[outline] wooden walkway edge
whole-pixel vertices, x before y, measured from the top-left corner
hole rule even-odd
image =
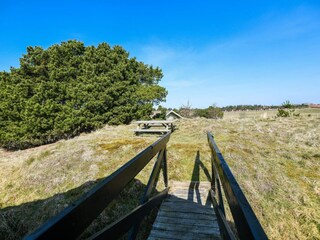
[[[221,237],[217,218],[212,205],[208,197],[210,186],[210,182],[171,182],[169,195],[163,202],[161,206],[148,238],[149,240],[160,239],[222,239]]]

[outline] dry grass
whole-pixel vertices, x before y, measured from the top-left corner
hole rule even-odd
[[[172,134],[168,147],[168,161],[169,179],[183,181],[197,178],[206,181],[207,177],[204,170],[210,170],[210,154],[206,138],[206,131],[212,131],[219,147],[266,231],[270,239],[320,239],[320,111],[300,110],[302,117],[295,118],[275,119],[272,111],[248,113],[244,116],[239,113],[226,113],[224,120],[186,120],[178,123],[178,130]],[[14,152],[0,151],[0,211],[0,238],[16,239],[31,231],[90,189],[100,179],[111,173],[157,139],[156,135],[133,136],[134,125],[113,127],[108,126],[91,134],[85,134],[73,139],[32,149]],[[121,204],[110,206],[100,217],[91,227],[86,234],[93,232],[136,206],[139,200],[136,192],[142,193],[151,170],[151,163],[137,177],[120,197]],[[199,177],[193,174],[195,156],[198,149],[203,164],[199,172]]]
[[[109,175],[157,139],[155,136],[147,137],[135,137],[129,126],[120,126],[116,127],[106,126],[105,128],[90,134],[84,134],[73,139],[31,149],[14,152],[7,152],[3,150],[0,154],[0,173],[3,177],[0,180],[0,239],[18,239],[36,228],[51,217],[55,215],[86,192],[91,189],[94,184],[102,178]],[[139,174],[136,179],[126,190],[126,196],[122,195],[117,200],[127,201],[127,204],[111,205],[107,214],[102,214],[99,219],[89,231],[102,227],[102,223],[108,223],[137,206],[144,186],[147,182],[152,167],[150,163],[144,171]]]
[[[173,134],[170,145],[171,163],[176,165],[171,171],[171,178],[178,179],[192,179],[185,174],[187,168],[190,175],[195,152],[190,150],[198,148],[202,153],[203,163],[210,169],[208,150],[206,141],[205,132],[210,130],[214,135],[219,147],[259,218],[268,235],[272,239],[316,239],[320,238],[320,123],[319,112],[310,113],[303,110],[300,118],[283,118],[265,117],[264,112],[256,112],[256,115],[245,118],[232,113],[223,120],[214,121],[208,120],[195,120],[185,121],[180,124],[180,131]],[[173,150],[177,145],[182,148]],[[185,143],[186,152],[182,150]]]

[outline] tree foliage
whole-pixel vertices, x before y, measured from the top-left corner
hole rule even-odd
[[[214,119],[219,119],[223,118],[224,113],[222,109],[218,107],[214,104],[206,108],[202,109],[196,108],[192,108],[190,102],[189,104],[189,100],[186,105],[182,105],[182,107],[178,110],[174,110],[177,112],[182,116],[186,118],[203,117],[203,118]]]
[[[288,100],[283,103],[281,108],[279,108],[277,113],[277,117],[285,117],[296,116],[296,117],[300,116],[300,113],[295,113],[294,105],[290,103],[290,101]]]
[[[254,110],[262,110],[275,109],[279,109],[277,108],[282,107],[284,106],[270,105],[272,106],[264,105],[229,105],[231,106],[227,106],[220,108],[224,111],[237,111]],[[309,106],[306,104],[294,104],[296,105],[292,105],[296,108],[305,108]]]
[[[220,107],[219,109],[216,105],[212,105],[207,108],[203,109],[196,109],[195,112],[195,116],[200,117],[214,119],[219,119],[223,118],[224,112],[223,112]]]
[[[27,47],[27,53],[22,56],[19,68],[11,68],[10,72],[0,72],[0,146],[10,149],[20,149],[55,141],[59,139],[71,137],[85,131],[90,131],[99,127],[106,123],[111,124],[126,124],[135,119],[150,115],[153,105],[165,100],[167,92],[164,88],[158,85],[163,75],[161,70],[138,61],[134,58],[129,58],[129,53],[119,46],[110,47],[107,43],[102,43],[97,46],[86,46],[81,42],[73,40],[54,45],[46,49],[39,47]]]
[[[167,108],[160,105],[159,105],[156,111],[158,112],[153,116],[153,119],[165,120],[166,118]]]

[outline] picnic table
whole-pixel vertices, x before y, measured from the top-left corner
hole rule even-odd
[[[172,124],[176,121],[168,120],[140,120],[142,121],[138,121],[134,122],[137,124],[137,129],[134,130],[136,134],[141,133],[166,133],[174,130],[174,124]]]

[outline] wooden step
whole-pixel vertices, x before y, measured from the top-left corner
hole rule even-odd
[[[208,199],[208,192],[211,186],[210,182],[169,182],[170,190],[168,198],[163,201],[155,221],[148,239],[221,239],[219,227],[215,213],[211,203]]]

